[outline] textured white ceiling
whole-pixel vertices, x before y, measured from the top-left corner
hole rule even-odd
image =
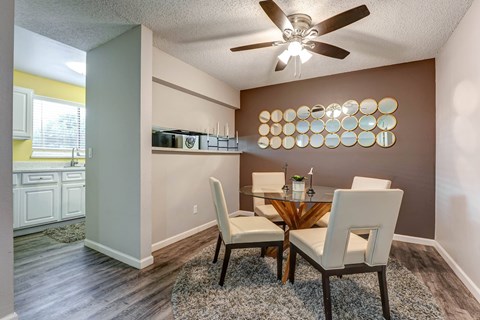
[[[45,0],[41,1],[25,0],[16,0],[16,23],[25,28],[81,49],[88,50],[113,38],[137,24],[143,24],[154,31],[154,43],[156,47],[228,83],[238,89],[244,89],[297,80],[293,76],[293,65],[289,65],[283,72],[274,72],[276,57],[284,49],[275,47],[232,53],[228,48],[259,42],[281,40],[281,33],[264,13],[256,0],[162,0]],[[315,23],[362,4],[366,4],[371,12],[370,16],[356,23],[324,36],[319,39],[351,51],[350,55],[344,61],[316,55],[301,68],[303,79],[434,57],[453,31],[474,0],[298,0],[294,1],[276,0],[277,4],[288,14],[299,12],[309,14]]]

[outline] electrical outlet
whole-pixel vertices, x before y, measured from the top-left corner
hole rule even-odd
[[[194,205],[193,208],[193,214],[197,214],[198,213],[198,209],[197,205]]]

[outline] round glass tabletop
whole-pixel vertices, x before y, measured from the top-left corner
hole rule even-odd
[[[333,195],[336,188],[323,186],[313,186],[314,192],[316,193],[310,196],[305,192],[295,192],[291,191],[291,185],[289,191],[279,190],[273,190],[270,188],[257,188],[254,193],[251,186],[245,186],[240,188],[240,193],[244,195],[260,198],[279,201],[290,202],[318,203],[331,203],[333,200]],[[308,184],[307,187],[308,190]]]

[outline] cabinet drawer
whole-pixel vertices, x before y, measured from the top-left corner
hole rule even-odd
[[[22,184],[26,185],[33,184],[39,184],[54,183],[58,182],[58,173],[56,172],[50,172],[48,173],[23,173],[22,176]]]
[[[63,182],[72,181],[80,181],[85,180],[85,172],[83,171],[77,171],[73,172],[63,172],[62,175],[62,180]]]
[[[18,174],[13,174],[12,177],[13,181],[12,179],[13,186],[17,186],[18,182]]]

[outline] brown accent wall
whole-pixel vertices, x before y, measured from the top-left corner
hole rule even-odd
[[[296,174],[306,174],[310,167],[314,167],[314,180],[316,184],[344,188],[350,188],[354,175],[392,179],[392,188],[399,188],[405,191],[403,202],[396,230],[397,234],[428,238],[434,238],[435,218],[435,59],[420,61],[317,78],[241,91],[241,109],[236,111],[236,126],[241,138],[241,147],[244,152],[241,156],[240,167],[240,186],[251,184],[251,173],[257,171],[280,171],[285,161],[289,163],[289,176]],[[360,101],[366,98],[373,98],[377,100],[387,96],[395,97],[400,105],[394,114],[398,122],[397,127],[393,130],[398,140],[392,148],[385,149],[376,145],[370,148],[364,148],[358,145],[351,147],[340,146],[335,149],[328,149],[323,145],[319,150],[309,146],[303,150],[297,147],[290,150],[280,149],[276,150],[268,149],[262,150],[257,146],[259,121],[258,116],[261,111],[279,109],[283,111],[289,108],[297,109],[301,105],[312,106],[319,103],[325,106],[335,102],[341,104],[350,99]],[[241,195],[240,204],[241,209],[252,210],[252,199]]]

